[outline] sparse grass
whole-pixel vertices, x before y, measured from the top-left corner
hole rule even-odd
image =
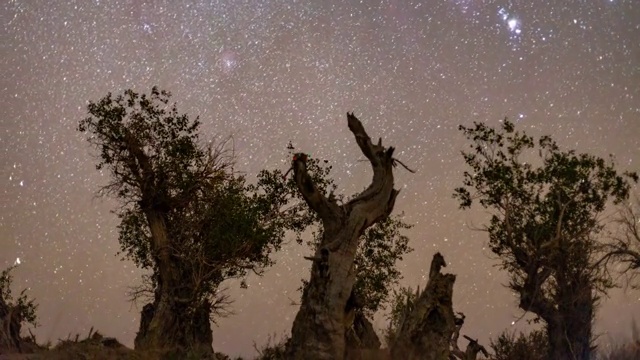
[[[275,334],[268,336],[266,344],[260,347],[254,342],[254,348],[259,355],[254,360],[284,360],[285,358],[286,344],[289,338],[283,335],[278,341]]]
[[[635,360],[640,359],[640,332],[634,318],[631,323],[631,341],[626,340],[616,343],[612,343],[613,345],[606,349],[604,349],[599,352],[597,360]]]
[[[640,340],[635,340],[637,341],[629,343],[622,345],[616,345],[609,349],[600,353],[597,360],[636,360],[640,359]]]
[[[142,360],[201,360],[205,359],[220,360],[243,360],[239,357],[235,359],[217,352],[213,357],[191,352],[183,353],[177,353],[165,350],[141,351],[130,349],[121,344],[114,338],[104,336],[92,328],[87,336],[82,340],[80,335],[70,336],[65,339],[60,339],[56,345],[52,347],[48,345],[37,345],[37,350],[31,354],[22,354],[0,355],[0,360]],[[631,341],[621,342],[607,348],[601,348],[597,350],[596,360],[635,360],[640,359],[640,336],[637,329],[633,326]],[[254,360],[279,360],[284,359],[284,350],[288,338],[284,336],[278,337],[271,334],[264,345],[260,346],[254,343],[254,348],[259,355]],[[350,352],[349,360],[392,360],[387,349],[367,349]],[[31,335],[28,339],[35,344],[35,338]],[[498,359],[492,355],[488,360]],[[517,341],[517,337],[513,337],[514,345]],[[511,358],[502,357],[501,359],[511,360]]]

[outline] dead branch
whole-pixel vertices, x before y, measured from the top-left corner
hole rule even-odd
[[[330,222],[336,220],[336,215],[342,212],[339,207],[324,196],[323,192],[318,190],[310,175],[307,173],[307,155],[300,153],[295,155],[292,162],[292,166],[294,173],[294,178],[302,196],[311,209],[313,209],[319,216],[323,222]]]
[[[631,283],[633,279],[640,275],[640,195],[636,195],[634,203],[628,203],[623,205],[617,219],[614,220],[614,224],[618,226],[615,233],[611,236],[610,241],[602,246],[601,250],[603,254],[599,260],[595,263],[596,267],[603,265],[607,269],[611,263],[621,266],[617,272],[627,276],[628,281]],[[631,287],[637,287],[633,283]]]
[[[395,164],[398,163],[408,171],[412,173],[416,173],[416,171],[411,169],[401,161],[395,158],[392,158],[392,163],[394,167],[398,166]]]

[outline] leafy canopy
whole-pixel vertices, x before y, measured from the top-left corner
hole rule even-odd
[[[312,229],[312,240],[307,243],[313,247],[322,236],[319,218],[305,203],[292,176],[279,169],[260,171],[255,184],[250,184],[233,170],[233,154],[223,144],[203,146],[199,137],[200,121],[178,112],[175,104],[169,105],[170,93],[153,88],[150,95],[136,93],[129,89],[119,96],[108,95],[96,103],[91,102],[88,107],[90,117],[81,121],[78,128],[99,152],[97,168],[111,171],[111,181],[103,190],[104,194],[114,195],[124,204],[115,212],[120,219],[119,240],[122,254],[142,268],[158,273],[154,241],[148,225],[149,210],[161,212],[165,218],[171,244],[172,257],[195,296],[211,296],[225,278],[244,276],[249,270],[258,273],[271,264],[270,254],[279,249],[287,233],[293,233],[297,242],[302,243],[302,236],[307,229]],[[410,227],[399,218],[390,218],[367,230],[356,257],[357,275],[355,290],[364,301],[362,311],[371,315],[386,301],[391,287],[401,278],[394,264],[411,250],[401,231]],[[315,184],[333,199],[336,186],[330,176],[331,166],[325,161],[306,155],[309,172]],[[290,155],[295,157],[293,145],[288,144]],[[157,277],[151,276],[152,286],[156,286]]]
[[[120,219],[119,232],[120,253],[141,268],[153,270],[152,287],[157,286],[159,270],[158,255],[161,250],[149,227],[149,216],[161,216],[166,226],[171,262],[182,280],[182,297],[188,301],[198,301],[214,295],[221,282],[229,278],[243,277],[250,271],[261,274],[264,268],[272,264],[270,254],[279,249],[288,230],[301,233],[309,222],[294,212],[280,212],[287,202],[280,194],[280,190],[271,186],[268,180],[263,178],[255,185],[247,184],[245,177],[234,171],[234,153],[228,147],[228,141],[203,143],[200,139],[200,121],[179,113],[175,104],[169,105],[171,94],[154,87],[149,95],[128,90],[116,97],[110,93],[99,101],[89,103],[88,110],[90,116],[80,122],[78,130],[86,135],[87,141],[99,151],[97,169],[109,170],[112,179],[103,189],[103,194],[115,196],[123,204],[115,212]]]
[[[14,299],[11,288],[13,281],[12,271],[16,268],[16,264],[4,270],[0,273],[0,293],[1,301],[19,315],[16,316],[23,321],[30,324],[35,327],[38,326],[37,317],[36,313],[38,306],[35,302],[35,300],[28,297],[26,293],[27,289],[23,289],[20,293],[18,297]]]
[[[610,285],[600,271],[591,267],[596,246],[595,237],[603,228],[599,218],[609,201],[619,203],[629,197],[630,183],[638,180],[637,174],[629,172],[618,173],[612,160],[608,161],[593,155],[562,150],[550,136],[542,136],[537,140],[523,132],[516,131],[513,123],[505,119],[498,130],[475,122],[473,127],[460,126],[460,130],[470,142],[470,151],[463,151],[462,155],[470,170],[464,172],[463,186],[455,189],[454,197],[459,201],[461,208],[469,208],[476,200],[484,208],[492,210],[489,223],[484,229],[489,233],[489,245],[492,251],[499,256],[502,266],[509,272],[511,279],[510,287],[540,306],[524,309],[540,312],[552,308],[544,305],[557,304],[567,291],[566,284],[587,284],[603,290]],[[545,301],[533,301],[534,296]]]

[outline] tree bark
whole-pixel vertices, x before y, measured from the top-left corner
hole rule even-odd
[[[204,355],[213,353],[212,344],[212,333],[210,322],[211,305],[207,300],[198,305],[185,281],[185,276],[180,268],[179,259],[172,257],[170,253],[169,238],[164,217],[158,211],[146,211],[153,241],[152,245],[155,253],[158,279],[153,303],[145,305],[142,313],[139,331],[135,340],[135,349],[165,349],[169,351],[190,351]]]
[[[554,299],[548,299],[539,288],[547,277],[540,278],[539,272],[536,268],[528,274],[522,287],[515,288],[520,292],[520,302],[519,307],[525,311],[530,311],[537,315],[546,323],[549,347],[548,360],[590,360],[592,349],[591,343],[592,337],[592,329],[596,300],[594,296],[593,282],[587,269],[576,269],[574,273],[565,267],[565,262],[557,261],[559,268],[555,272],[555,280],[558,284],[558,291]]]
[[[332,199],[328,199],[321,189],[317,189],[307,171],[305,156],[296,156],[293,163],[294,178],[303,197],[311,209],[319,215],[323,226],[323,236],[313,259],[309,284],[304,290],[300,309],[293,323],[292,334],[287,351],[287,359],[319,359],[335,360],[344,359],[346,355],[345,336],[346,329],[351,326],[346,315],[353,310],[348,305],[355,279],[354,261],[360,238],[365,229],[388,216],[392,210],[398,193],[393,187],[393,147],[384,148],[379,139],[378,144],[373,144],[360,121],[352,114],[347,113],[348,128],[353,134],[360,149],[369,161],[373,169],[373,181],[366,190],[344,205],[339,205]]]
[[[135,340],[135,349],[158,349],[180,353],[189,352],[193,355],[205,356],[213,354],[212,341],[212,332],[210,324],[210,304],[206,303],[194,311],[170,312],[155,311],[163,308],[158,305],[162,302],[156,300],[152,303],[145,305],[142,312],[140,328]],[[173,309],[179,308],[180,304],[174,304]],[[170,309],[173,307],[166,307],[163,309]]]
[[[211,304],[205,301],[199,305],[187,282],[190,274],[184,272],[186,267],[181,267],[180,260],[172,255],[172,240],[169,234],[167,220],[168,206],[166,202],[168,197],[163,186],[157,184],[158,180],[150,159],[135,136],[125,133],[127,147],[133,158],[130,166],[132,173],[137,174],[141,195],[139,204],[145,215],[151,235],[151,245],[157,270],[157,281],[153,303],[145,305],[142,312],[140,327],[135,340],[135,349],[159,349],[182,352],[189,351],[201,354],[213,354],[212,343],[212,333],[210,323]]]
[[[427,285],[423,292],[419,294],[417,299],[404,318],[391,349],[392,359],[421,360],[434,360],[449,359],[450,353],[450,344],[455,328],[455,319],[452,304],[453,287],[455,280],[455,274],[440,274],[440,268],[445,265],[443,257],[437,252],[432,261],[430,275]]]
[[[0,295],[0,354],[17,353],[21,352],[21,346],[22,340],[20,335],[21,329],[21,324],[22,320],[19,316],[19,312],[14,308],[9,306]]]

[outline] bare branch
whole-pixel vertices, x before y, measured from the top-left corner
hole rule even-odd
[[[397,195],[399,191],[393,188],[393,177],[392,172],[394,147],[384,148],[380,138],[377,144],[373,144],[370,138],[359,119],[351,113],[347,113],[348,127],[355,137],[357,143],[365,157],[370,161],[374,173],[373,180],[368,188],[349,202],[350,205],[363,201],[367,201],[375,194],[379,194],[382,188],[386,186],[387,181],[391,181],[391,190],[389,202],[390,209],[392,209]]]
[[[401,161],[395,158],[393,158],[393,164],[395,168],[396,164],[397,163],[398,163],[402,166],[407,170],[412,173],[416,173],[416,171],[411,169],[407,166]]]
[[[321,191],[317,188],[307,170],[306,162],[307,158],[307,154],[295,154],[292,166],[294,173],[294,178],[301,194],[307,203],[320,217],[323,221],[328,221],[329,222],[338,220],[336,215],[340,213],[340,209],[335,203],[328,200]]]
[[[640,275],[640,196],[636,195],[635,200],[635,204],[631,202],[623,205],[617,218],[613,223],[618,226],[615,233],[611,236],[610,241],[602,246],[603,256],[596,262],[595,266],[600,266],[609,267],[612,263],[619,266],[617,272],[627,276],[627,280],[634,288],[640,286],[640,284],[633,284],[633,280]]]

